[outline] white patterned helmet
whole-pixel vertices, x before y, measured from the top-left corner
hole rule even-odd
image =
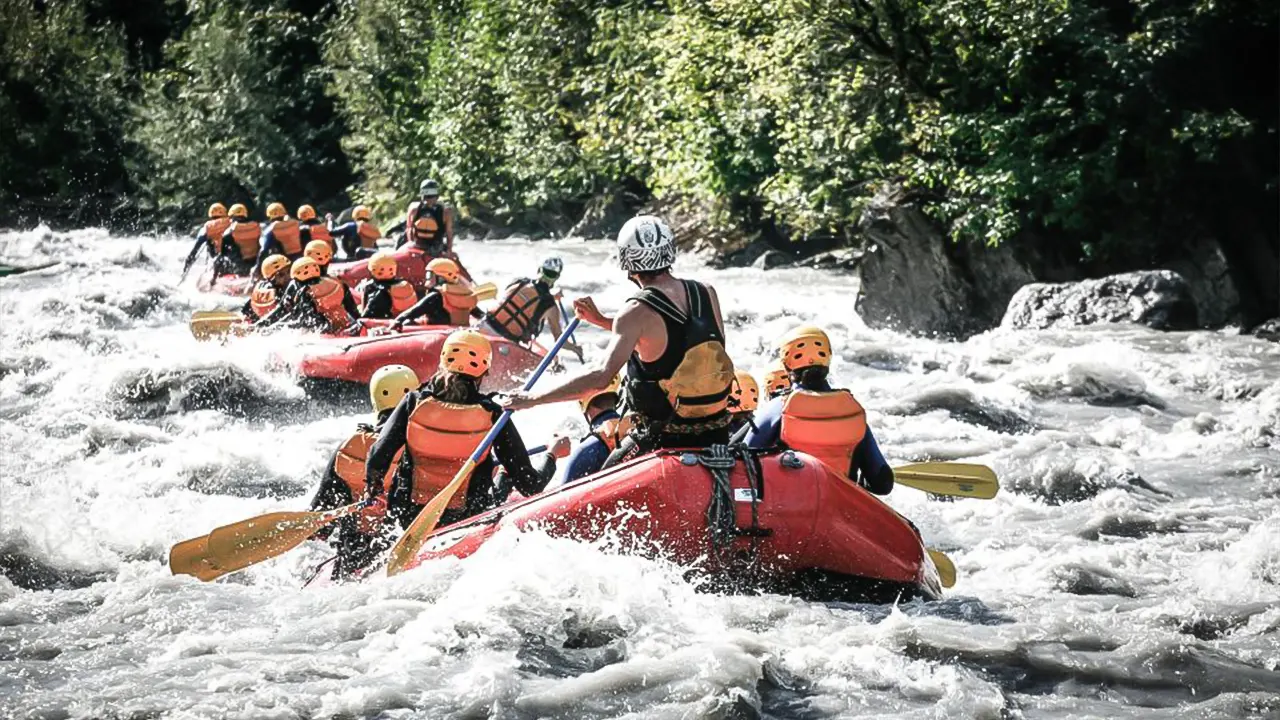
[[[617,237],[617,248],[620,267],[629,273],[657,271],[669,268],[673,265],[676,258],[676,249],[673,235],[669,227],[660,218],[650,215],[641,215],[632,218],[622,227]]]

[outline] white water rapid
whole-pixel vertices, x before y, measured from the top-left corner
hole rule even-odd
[[[276,509],[303,509],[331,451],[369,411],[361,404],[311,401],[290,376],[268,369],[265,358],[281,336],[220,344],[192,340],[185,323],[192,311],[232,304],[176,282],[189,240],[41,230],[0,235],[0,260],[63,259],[59,266],[0,281],[0,718],[66,718],[503,718],[1280,718],[1280,346],[1227,332],[1164,333],[1118,326],[1065,331],[991,332],[957,344],[867,329],[853,312],[855,282],[847,276],[805,269],[713,271],[683,257],[677,270],[716,285],[725,309],[730,351],[738,365],[763,374],[772,338],[803,320],[824,324],[840,352],[834,379],[857,393],[891,463],[961,459],[989,464],[999,472],[1003,490],[994,500],[941,502],[901,486],[888,499],[958,566],[959,580],[942,601],[880,606],[808,603],[784,596],[722,596],[696,592],[675,568],[566,540],[502,534],[475,556],[357,585],[301,590],[301,582],[328,551],[316,542],[213,584],[170,575],[165,561],[171,544],[226,523]],[[531,271],[551,251],[565,257],[565,294],[593,294],[608,313],[631,292],[601,243],[460,242],[461,256],[479,280],[503,281]],[[530,446],[580,422],[571,403],[516,415]],[[590,331],[589,352],[599,354],[604,334]]]

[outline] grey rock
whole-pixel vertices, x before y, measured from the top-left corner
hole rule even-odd
[[[820,253],[798,262],[797,264],[806,267],[818,269],[838,269],[851,270],[856,269],[865,254],[862,250],[853,248],[844,248],[836,250]]]
[[[793,264],[795,259],[794,257],[787,253],[777,250],[770,249],[761,254],[752,264],[753,269],[768,270]]]
[[[591,238],[613,238],[625,222],[633,216],[637,205],[634,198],[629,198],[621,193],[608,193],[591,198],[587,203],[582,216],[568,231],[568,237]]]
[[[1275,342],[1280,342],[1280,317],[1276,317],[1263,323],[1254,328],[1251,332],[1254,336],[1258,338]]]
[[[1024,286],[1013,296],[1001,324],[1004,328],[1023,329],[1059,328],[1099,324],[1131,322],[1162,330],[1182,330],[1195,328],[1197,324],[1196,306],[1187,283],[1179,274],[1166,270],[1132,272],[1072,283],[1036,283]]]
[[[1200,326],[1208,328],[1216,328],[1241,323],[1241,296],[1231,272],[1226,256],[1217,240],[1210,238],[1201,238],[1185,243],[1180,258],[1163,266],[1182,276],[1187,282],[1190,293],[1195,304]]]

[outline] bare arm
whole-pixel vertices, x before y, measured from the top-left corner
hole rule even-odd
[[[613,324],[613,336],[607,349],[604,361],[583,370],[540,392],[516,393],[509,397],[506,404],[508,408],[515,410],[551,403],[577,399],[592,391],[605,389],[627,362],[649,323],[657,318],[651,311],[636,305],[628,305],[618,316]]]
[[[443,212],[446,236],[447,241],[446,252],[453,253],[454,234],[453,223],[453,213],[451,207],[445,206]]]

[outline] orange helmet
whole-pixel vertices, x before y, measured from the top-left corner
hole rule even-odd
[[[353,220],[362,220],[367,221],[371,220],[371,211],[366,205],[357,205],[352,211],[351,216]]]
[[[289,267],[291,263],[284,255],[274,254],[263,260],[261,267],[263,277],[269,279],[273,278],[277,273],[284,269]]]
[[[458,281],[460,273],[458,265],[452,260],[445,258],[435,258],[428,263],[427,270],[433,274],[438,276],[448,283],[454,283]]]
[[[769,398],[773,398],[790,390],[792,386],[788,370],[779,363],[768,370],[765,375],[765,391]]]
[[[266,210],[266,216],[268,220],[272,220],[283,219],[286,215],[286,210],[284,205],[278,202],[274,202],[269,204]]]
[[[297,219],[303,221],[316,218],[316,212],[313,206],[305,204],[298,208],[297,213]]]
[[[248,214],[248,211],[245,205],[240,203],[236,203],[231,206],[228,212],[228,215],[233,218],[247,218]]]
[[[378,280],[387,280],[394,279],[397,275],[397,260],[392,252],[383,250],[375,253],[367,262],[367,266],[372,276]]]
[[[222,218],[227,216],[227,208],[221,203],[215,202],[209,206],[207,216],[212,219],[215,218]]]
[[[735,372],[735,378],[731,392],[731,406],[736,406],[735,412],[753,412],[758,408],[759,394],[759,386],[751,374],[745,371],[739,370]]]
[[[332,260],[333,252],[328,242],[321,240],[312,240],[306,246],[304,250],[305,255],[313,259],[321,265],[326,265]]]
[[[789,371],[815,366],[830,367],[832,350],[830,341],[826,333],[816,326],[807,325],[795,328],[782,336],[777,343],[782,365]]]
[[[475,330],[466,329],[452,332],[442,345],[440,365],[447,371],[477,378],[481,377],[489,370],[492,354],[492,348],[489,340]]]
[[[302,282],[320,277],[321,273],[320,265],[312,258],[304,255],[293,262],[291,269],[291,276],[294,281]]]

